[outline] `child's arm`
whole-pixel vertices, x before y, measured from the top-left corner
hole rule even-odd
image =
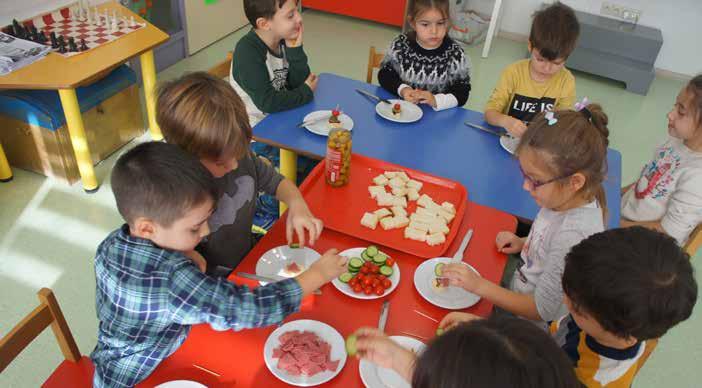
[[[502,127],[506,129],[515,136],[520,137],[526,130],[526,126],[522,121],[503,113],[510,102],[511,96],[516,83],[512,73],[511,68],[507,68],[502,73],[498,82],[491,95],[485,108],[485,119],[489,124]]]
[[[288,243],[292,243],[294,238],[293,233],[297,235],[298,241],[301,246],[304,246],[306,241],[305,234],[305,229],[309,234],[309,244],[313,246],[323,230],[323,225],[322,221],[314,216],[309,209],[299,189],[288,179],[284,179],[279,185],[276,194],[276,198],[285,203],[289,207],[286,223],[286,237]]]
[[[439,111],[449,109],[458,106],[463,106],[467,102],[471,90],[470,77],[470,61],[461,48],[457,45],[461,53],[459,58],[454,59],[451,66],[455,65],[452,76],[456,77],[452,83],[446,86],[443,93],[438,93],[433,96],[434,100],[432,106],[434,110]]]
[[[169,283],[169,309],[175,322],[183,324],[209,323],[215,330],[240,329],[266,326],[278,323],[290,314],[298,310],[302,298],[338,276],[346,270],[346,260],[336,254],[335,249],[327,252],[307,270],[294,279],[288,279],[252,289],[246,286],[239,286],[223,278],[208,276],[194,269],[189,261],[177,266],[170,274]]]
[[[357,335],[356,347],[360,358],[366,359],[382,367],[391,369],[395,371],[407,382],[411,382],[414,371],[417,355],[411,351],[404,348],[388,338],[385,334],[375,328],[362,328],[353,333]]]
[[[232,77],[251,98],[254,104],[262,111],[266,113],[271,113],[291,109],[307,103],[313,99],[313,90],[306,81],[294,88],[290,89],[284,88],[280,90],[276,90],[271,83],[265,59],[265,53],[260,53],[258,48],[248,42],[242,41],[235,50],[232,68]]]
[[[562,87],[561,96],[557,101],[556,105],[555,110],[566,110],[573,109],[575,104],[576,96],[576,88],[575,79],[573,75],[568,71],[566,79]]]
[[[311,73],[308,63],[308,59],[302,45],[303,39],[303,25],[300,26],[300,31],[296,40],[286,42],[286,53],[289,64],[288,75],[288,89],[294,89],[303,85]]]

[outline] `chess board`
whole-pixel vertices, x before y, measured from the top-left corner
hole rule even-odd
[[[34,26],[40,31],[44,31],[48,37],[52,31],[58,36],[63,35],[66,42],[70,36],[74,38],[77,46],[79,47],[83,38],[89,50],[74,52],[59,53],[57,49],[52,50],[57,54],[65,57],[69,57],[87,52],[92,49],[108,43],[130,33],[146,26],[142,23],[137,23],[131,28],[127,22],[121,20],[116,31],[111,31],[110,26],[100,26],[73,18],[71,8],[67,7],[21,22],[26,27]],[[44,45],[51,46],[51,41],[46,41]]]

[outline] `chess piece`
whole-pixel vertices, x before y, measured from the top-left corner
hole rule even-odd
[[[21,27],[19,23],[16,19],[13,19],[12,26],[13,33],[12,35],[18,38],[22,38],[20,36]]]
[[[70,37],[68,41],[69,51],[72,52],[77,52],[79,51],[75,41],[73,37]]]
[[[43,44],[47,42],[48,39],[47,38],[44,32],[45,31],[40,31],[38,36],[39,40],[39,43]]]
[[[135,21],[134,16],[131,16],[130,23],[130,27],[134,28],[136,24]]]
[[[92,14],[91,13],[89,8],[86,8],[86,20],[88,24],[93,24]]]
[[[62,54],[67,52],[66,49],[66,45],[65,41],[61,40],[59,40],[59,45],[60,43],[59,49],[59,53],[63,53]]]
[[[59,48],[59,45],[57,37],[55,33],[55,32],[52,31],[50,34],[51,46],[54,50],[55,49]]]
[[[116,16],[113,16],[111,26],[111,31],[112,33],[117,32],[119,28],[118,25],[118,20]]]
[[[86,44],[85,39],[81,39],[81,42],[80,51],[87,51],[89,49]]]

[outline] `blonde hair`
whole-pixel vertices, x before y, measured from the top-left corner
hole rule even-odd
[[[249,152],[249,143],[252,137],[252,131],[244,103],[232,87],[225,81],[203,72],[194,72],[164,83],[159,88],[157,94],[157,121],[167,142],[178,145],[181,149],[200,158],[216,160],[222,157],[233,157],[240,159]]]

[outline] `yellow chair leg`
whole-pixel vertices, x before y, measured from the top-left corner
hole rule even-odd
[[[147,113],[150,132],[153,140],[158,141],[163,139],[162,133],[156,121],[156,97],[155,93],[156,83],[156,74],[153,51],[150,50],[140,55],[140,60]]]
[[[280,171],[282,175],[286,178],[290,180],[295,184],[297,180],[297,155],[294,151],[287,150],[280,148]],[[284,203],[280,202],[279,206],[280,214],[282,215],[288,207]]]
[[[75,89],[59,89],[59,94],[71,140],[84,190],[89,193],[96,192],[99,187],[95,174],[92,160],[81,114],[76,94]]]
[[[0,182],[8,182],[13,179],[13,175],[10,166],[3,149],[2,144],[0,144]]]

